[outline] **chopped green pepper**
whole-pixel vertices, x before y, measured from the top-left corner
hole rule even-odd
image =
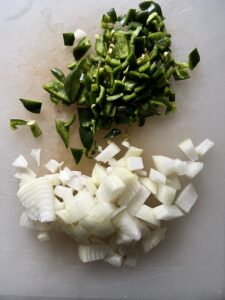
[[[57,79],[62,82],[64,82],[65,78],[65,75],[61,69],[57,68],[53,68],[52,67],[51,72],[56,78]]]
[[[78,44],[74,49],[73,52],[74,57],[77,61],[81,59],[86,53],[90,48],[91,46],[91,44],[88,38],[86,37],[84,37]]]
[[[66,46],[72,46],[74,44],[75,38],[74,34],[73,32],[69,32],[67,33],[63,33],[63,38],[65,47]]]
[[[82,157],[84,152],[83,149],[73,148],[71,148],[71,152],[74,159],[77,165],[78,164],[79,164],[80,161]]]
[[[24,126],[22,125],[27,125],[27,121],[20,119],[10,119],[10,127],[13,131],[14,130],[18,129],[17,126],[22,126],[20,125]]]
[[[39,126],[37,122],[38,121],[32,120],[30,121],[28,121],[27,124],[29,126],[34,137],[37,138],[42,135],[42,131]]]
[[[193,70],[200,61],[200,56],[198,51],[196,47],[195,49],[193,49],[191,53],[190,52],[188,59],[189,57],[188,66],[191,71],[192,70]]]
[[[79,130],[81,140],[85,150],[75,148],[75,161],[79,162],[83,153],[89,158],[94,142],[94,136],[97,129],[109,129],[114,124],[130,124],[137,121],[139,126],[143,126],[147,117],[175,111],[175,94],[170,85],[170,80],[172,76],[177,80],[182,80],[190,77],[188,69],[192,70],[201,59],[196,48],[190,53],[188,64],[175,62],[170,48],[171,42],[171,36],[166,29],[161,7],[153,1],[145,1],[139,4],[139,9],[129,9],[125,15],[117,16],[115,9],[111,9],[102,16],[101,25],[104,33],[95,35],[95,53],[82,59],[91,46],[89,39],[85,36],[72,51],[77,63],[72,63],[68,67],[71,71],[66,77],[60,69],[54,68],[50,71],[57,78],[43,87],[50,93],[51,100],[55,105],[60,101],[68,105],[77,102],[80,126]],[[57,124],[58,128],[66,146],[68,147],[69,127],[73,120]],[[120,131],[114,128],[107,134],[106,139],[115,135]],[[65,34],[65,38],[72,38],[65,42],[73,44],[74,34]]]
[[[24,99],[21,98],[19,99],[25,108],[29,111],[33,113],[39,114],[41,110],[42,104],[42,102],[36,100]]]

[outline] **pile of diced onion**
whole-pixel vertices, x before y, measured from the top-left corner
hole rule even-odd
[[[128,141],[123,141],[120,147],[125,147],[126,151],[123,157],[117,158],[121,150],[113,141],[103,150],[99,147],[99,153],[95,158],[97,162],[93,168],[91,177],[84,175],[79,171],[73,171],[51,158],[45,166],[49,174],[39,177],[29,168],[27,160],[20,154],[12,164],[17,170],[15,177],[20,179],[20,187],[17,195],[23,206],[24,210],[20,218],[20,225],[38,231],[37,237],[41,241],[49,240],[49,230],[62,231],[75,239],[78,244],[78,256],[83,263],[102,260],[114,266],[119,267],[123,265],[134,267],[141,248],[146,253],[159,244],[165,237],[166,229],[164,221],[169,221],[183,216],[190,211],[197,199],[198,195],[192,183],[188,183],[182,190],[179,176],[185,176],[190,179],[194,178],[203,168],[203,163],[198,161],[214,144],[208,138],[195,148],[190,138],[180,143],[179,148],[187,155],[188,161],[174,159],[161,155],[152,156],[154,166],[149,172],[145,171],[142,156],[143,150],[130,145]],[[40,149],[33,149],[31,155],[36,161],[40,167]]]

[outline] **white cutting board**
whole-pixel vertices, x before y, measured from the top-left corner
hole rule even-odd
[[[20,152],[28,156],[32,147],[42,147],[44,163],[50,158],[63,159],[72,167],[71,157],[65,154],[64,148],[54,129],[55,109],[50,105],[47,94],[41,89],[41,85],[50,79],[49,69],[56,66],[65,68],[72,60],[71,50],[63,46],[61,33],[74,30],[78,27],[83,28],[90,36],[99,31],[99,23],[103,12],[114,6],[121,13],[132,7],[137,7],[139,1],[129,0],[91,0],[85,1],[73,0],[26,0],[1,0],[0,41],[0,90],[1,94],[0,125],[0,173],[0,300],[5,295],[23,296],[42,296],[61,297],[108,299],[199,299],[206,300],[225,299],[224,289],[225,217],[225,140],[224,136],[225,120],[225,30],[225,0],[219,0],[166,0],[160,0],[166,20],[168,31],[172,33],[174,54],[179,61],[185,60],[188,54],[193,48],[198,47],[201,55],[201,62],[188,81],[175,83],[178,108],[178,113],[150,119],[144,128],[133,128],[130,132],[132,141],[136,146],[145,148],[145,166],[151,166],[151,155],[155,153],[167,154],[176,157],[184,158],[177,148],[178,142],[190,136],[196,144],[208,137],[214,141],[216,145],[204,159],[205,164],[204,171],[194,181],[200,196],[198,202],[190,214],[182,219],[169,223],[166,239],[163,243],[141,259],[135,269],[117,269],[103,263],[96,263],[84,265],[77,260],[75,243],[62,235],[52,235],[49,243],[40,243],[36,238],[36,234],[17,225],[22,208],[16,197],[17,182],[13,177],[14,171],[10,164]],[[27,128],[22,128],[15,132],[9,131],[8,120],[13,117],[29,119],[33,117],[29,112],[25,111],[18,101],[19,97],[43,99],[43,113],[37,118],[45,134],[38,142],[33,139]],[[86,172],[90,171],[92,162],[86,160],[79,167]],[[77,133],[75,127],[73,145],[78,143]]]

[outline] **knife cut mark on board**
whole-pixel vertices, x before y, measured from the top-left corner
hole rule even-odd
[[[13,21],[18,19],[22,17],[29,12],[32,7],[33,3],[33,0],[26,0],[26,4],[20,11],[16,13],[11,16],[10,16],[5,20],[8,21]]]

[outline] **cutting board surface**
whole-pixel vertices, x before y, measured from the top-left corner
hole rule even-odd
[[[82,1],[62,0],[26,0],[1,0],[0,25],[0,89],[1,93],[0,126],[0,173],[0,295],[27,296],[72,297],[76,298],[117,299],[156,299],[160,300],[187,299],[211,300],[224,299],[225,207],[225,161],[224,157],[225,141],[224,135],[225,121],[225,99],[224,95],[225,75],[225,0],[194,0],[160,0],[166,20],[167,29],[172,34],[174,55],[178,61],[186,60],[188,53],[197,46],[201,55],[201,62],[191,75],[191,79],[173,84],[176,91],[178,108],[176,114],[149,119],[144,128],[133,127],[130,131],[131,141],[135,146],[144,148],[144,161],[147,169],[152,165],[151,154],[163,154],[173,157],[185,158],[177,147],[178,143],[189,136],[197,144],[207,137],[215,141],[215,146],[204,159],[204,171],[193,181],[199,193],[199,201],[189,215],[169,224],[166,240],[149,254],[140,259],[135,269],[117,269],[103,263],[82,264],[77,258],[75,242],[61,234],[52,234],[50,242],[41,244],[36,238],[36,233],[17,226],[22,207],[16,197],[18,186],[11,163],[19,153],[28,157],[32,148],[42,147],[42,162],[46,163],[51,158],[65,161],[70,167],[74,166],[70,155],[66,153],[61,141],[54,129],[54,119],[56,115],[65,116],[62,107],[55,108],[49,103],[48,96],[40,87],[52,77],[48,69],[56,66],[64,69],[72,60],[71,50],[64,47],[61,33],[81,28],[85,30],[92,39],[95,33],[100,32],[99,22],[103,13],[113,6],[121,13],[132,7],[137,7],[139,1],[129,0],[95,0]],[[34,140],[27,128],[22,128],[15,132],[10,131],[8,119],[13,118],[29,119],[33,117],[29,112],[25,111],[17,99],[21,97],[43,99],[43,113],[37,118],[45,134],[38,141]],[[79,167],[86,173],[90,173],[93,162],[84,160]],[[79,141],[75,124],[72,144],[77,145]]]

